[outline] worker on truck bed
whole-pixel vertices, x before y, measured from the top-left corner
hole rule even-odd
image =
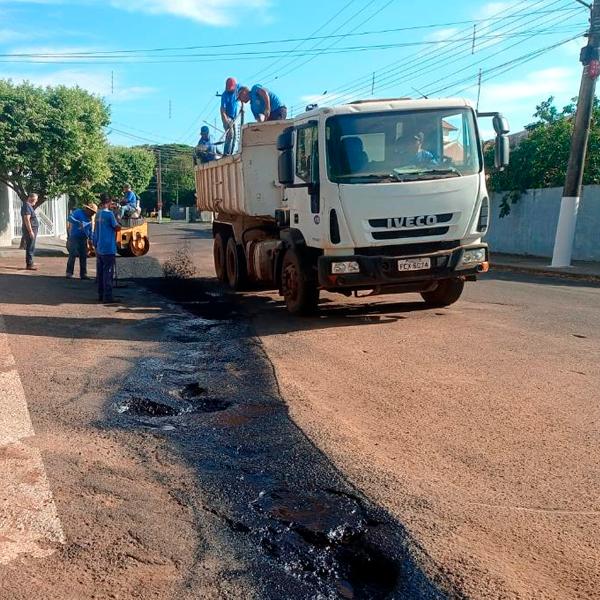
[[[225,90],[221,96],[221,107],[220,111],[224,130],[225,130],[225,144],[223,154],[228,155],[233,154],[236,138],[236,132],[235,123],[238,113],[238,91],[239,87],[235,79],[231,77],[226,80]]]
[[[201,129],[201,136],[196,147],[196,156],[200,161],[202,163],[206,163],[211,162],[217,159],[217,150],[216,146],[211,139],[209,127],[205,125]]]
[[[238,92],[238,98],[243,103],[250,103],[251,110],[255,118],[259,122],[268,121],[285,120],[287,117],[287,109],[280,100],[277,95],[262,86],[257,84],[253,86],[251,90],[246,87],[241,87]]]

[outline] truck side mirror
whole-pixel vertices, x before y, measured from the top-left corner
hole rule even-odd
[[[498,113],[493,118],[492,122],[494,130],[497,135],[504,135],[508,134],[510,130],[508,121],[505,117]]]
[[[295,131],[293,127],[288,127],[290,128],[285,129],[283,133],[278,136],[277,141],[277,150],[279,151],[290,150],[294,148],[295,144]]]
[[[495,143],[495,149],[494,164],[496,169],[501,170],[509,165],[510,155],[510,148],[509,139],[507,135],[497,135]]]
[[[294,154],[292,149],[286,149],[281,151],[278,160],[278,175],[279,183],[285,186],[290,186],[294,184],[295,173]]]

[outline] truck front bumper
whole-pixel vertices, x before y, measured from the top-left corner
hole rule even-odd
[[[424,291],[433,287],[438,280],[459,277],[474,279],[477,274],[486,272],[489,268],[489,257],[487,243],[467,246],[461,246],[448,250],[433,253],[399,256],[367,256],[359,255],[337,256],[321,256],[318,261],[318,283],[321,288],[332,291],[393,288],[398,291]],[[405,270],[406,264],[400,265],[400,262],[408,259],[419,259],[415,262],[423,262],[423,259],[429,259],[429,268],[414,270]],[[352,263],[347,272],[339,273],[333,271],[339,267],[336,263]],[[469,258],[477,259],[470,262],[463,262]],[[480,251],[475,257],[473,251]]]

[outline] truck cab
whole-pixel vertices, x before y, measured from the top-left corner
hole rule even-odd
[[[344,293],[370,289],[374,293],[417,291],[433,304],[444,305],[457,300],[465,282],[488,270],[488,249],[482,238],[488,227],[489,204],[483,165],[483,151],[474,107],[466,100],[395,100],[364,102],[313,110],[299,117],[277,142],[280,149],[279,180],[286,188],[285,201],[290,227],[300,232],[308,248],[318,249],[317,282],[319,288]],[[492,114],[498,133],[497,148],[499,169],[507,163],[507,123],[500,115]]]

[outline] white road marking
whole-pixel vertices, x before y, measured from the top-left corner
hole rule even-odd
[[[54,554],[57,545],[65,542],[64,536],[43,463],[40,451],[28,445],[26,440],[35,435],[28,409],[24,389],[8,341],[4,321],[0,314],[0,530],[0,564],[7,564],[22,555],[40,558]]]

